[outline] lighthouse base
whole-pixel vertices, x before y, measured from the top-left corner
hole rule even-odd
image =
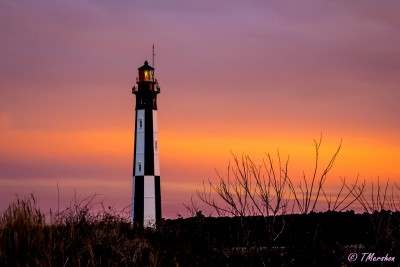
[[[161,220],[161,203],[160,180],[160,176],[149,176],[134,176],[132,184],[133,184],[132,192],[133,192],[132,198],[133,200],[132,215],[132,219],[133,223],[137,223],[146,227],[155,227],[156,223]]]

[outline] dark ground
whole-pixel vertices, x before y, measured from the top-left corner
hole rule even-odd
[[[57,222],[46,224],[42,219],[40,212],[27,210],[22,212],[20,207],[15,207],[12,213],[5,213],[0,218],[0,266],[400,266],[400,214],[384,211],[367,214],[356,214],[352,211],[344,212],[330,212],[288,215],[268,218],[262,217],[206,217],[199,213],[193,217],[184,219],[164,220],[154,229],[134,226],[117,216],[106,214],[92,216],[85,210],[63,215]]]

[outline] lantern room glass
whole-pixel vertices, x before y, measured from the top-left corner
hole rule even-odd
[[[154,81],[153,78],[154,75],[153,70],[147,69],[143,70],[140,70],[139,73],[139,81],[148,82],[152,82]]]

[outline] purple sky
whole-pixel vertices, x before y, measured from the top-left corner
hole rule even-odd
[[[296,155],[297,146],[303,146],[312,152],[312,140],[322,134],[327,137],[328,148],[344,140],[343,162],[338,163],[338,172],[344,175],[379,175],[399,180],[400,118],[400,1],[125,1],[48,1],[0,1],[0,210],[16,197],[35,191],[44,208],[57,195],[56,184],[60,185],[64,202],[69,203],[74,188],[81,196],[98,192],[118,207],[129,205],[133,144],[134,97],[130,93],[138,69],[147,58],[151,63],[151,46],[156,45],[156,75],[162,90],[159,99],[160,144],[164,215],[172,217],[183,210],[182,203],[187,201],[204,179],[214,175],[214,168],[224,168],[230,156],[230,149],[259,157],[261,152],[274,152],[279,146],[287,154]],[[364,151],[372,155],[364,160]]]

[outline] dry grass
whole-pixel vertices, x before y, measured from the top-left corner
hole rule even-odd
[[[400,231],[398,227],[400,220],[400,212],[389,212],[385,211],[361,214],[334,212],[286,215],[266,218],[259,216],[213,218],[203,216],[199,211],[195,217],[163,221],[156,229],[139,227],[131,224],[126,214],[117,213],[108,208],[97,209],[102,203],[95,203],[95,195],[82,200],[74,199],[69,207],[58,213],[51,213],[46,222],[44,213],[36,207],[36,198],[32,195],[26,198],[19,198],[8,207],[0,216],[0,266],[153,266],[297,266],[340,266],[346,263],[348,253],[355,251],[348,248],[353,245],[362,246],[365,250],[400,258]],[[270,220],[274,220],[280,230],[284,222],[284,230],[272,247],[269,241],[268,229]],[[379,221],[379,231],[376,231],[376,226],[375,221]],[[247,227],[243,230],[243,222]]]
[[[129,223],[126,216],[108,209],[103,209],[93,215],[92,210],[95,205],[101,205],[101,203],[94,203],[95,195],[80,201],[75,198],[69,207],[59,213],[50,213],[50,223],[46,223],[44,214],[36,205],[36,198],[32,195],[23,199],[19,198],[8,207],[0,217],[0,266],[147,266],[157,266],[157,251],[146,240],[143,235],[151,229],[136,228]]]

